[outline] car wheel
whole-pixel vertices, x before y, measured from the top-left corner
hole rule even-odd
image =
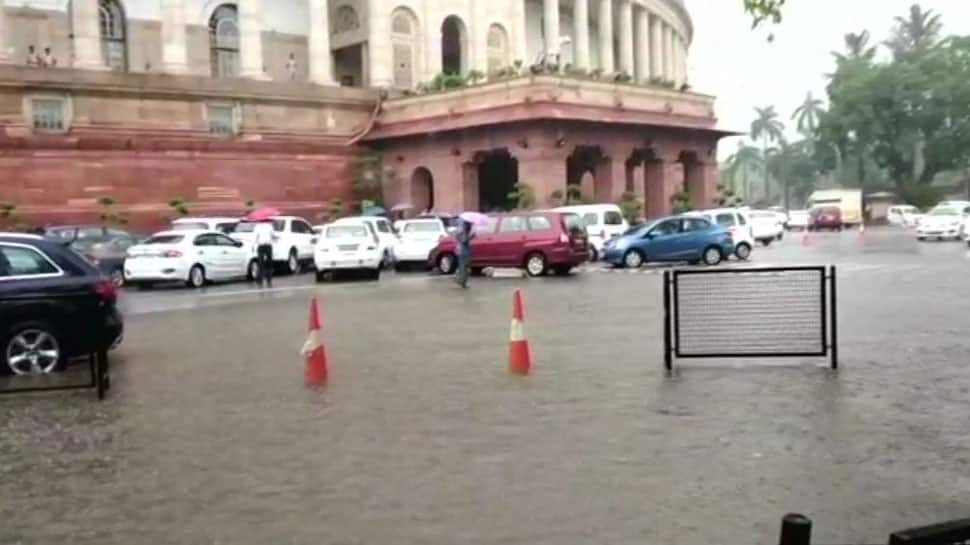
[[[720,249],[714,246],[711,246],[704,250],[703,256],[703,260],[706,265],[711,266],[719,265],[723,258],[723,256]]]
[[[394,261],[389,250],[385,249],[383,253],[380,268],[387,270],[391,269],[392,267],[396,269]]]
[[[125,278],[123,269],[119,268],[111,271],[109,277],[112,282],[119,288],[125,286]]]
[[[251,281],[255,281],[260,279],[261,275],[260,265],[258,259],[252,259],[247,268],[247,279]]]
[[[749,259],[752,250],[750,245],[746,243],[741,243],[736,246],[735,253],[736,257],[740,260],[745,260]]]
[[[599,253],[595,247],[591,246],[589,246],[589,260],[590,262],[594,262],[598,261],[600,257]]]
[[[295,248],[290,250],[287,261],[288,272],[292,275],[298,274],[300,271],[300,263],[296,249]]]
[[[544,255],[538,252],[534,252],[527,256],[525,262],[525,268],[528,275],[532,277],[539,277],[544,275],[547,271],[547,261]]]
[[[369,275],[371,280],[377,281],[380,279],[381,273],[381,269],[379,268],[371,271],[370,270],[370,275]]]
[[[436,265],[440,273],[448,275],[452,274],[455,272],[457,265],[455,255],[450,253],[443,253],[437,257]]]
[[[626,268],[636,269],[641,267],[645,261],[645,257],[640,250],[632,249],[627,251],[623,258],[623,263]]]
[[[204,286],[206,282],[206,276],[203,267],[199,265],[195,265],[190,270],[187,282],[188,287],[198,289]]]
[[[1,345],[3,351],[0,355],[5,365],[3,370],[5,374],[26,375],[39,375],[51,373],[62,368],[66,360],[56,330],[47,324],[40,322],[27,322],[13,326],[3,340]]]
[[[321,283],[325,281],[326,279],[327,274],[325,271],[321,271],[317,270],[319,271],[315,271],[315,280],[317,283]]]

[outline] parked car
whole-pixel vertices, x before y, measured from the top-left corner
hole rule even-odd
[[[358,216],[360,217],[344,218],[340,219],[334,222],[334,224],[349,223],[356,223],[362,221],[370,225],[378,237],[378,244],[382,257],[382,266],[385,268],[391,268],[395,262],[396,251],[400,240],[393,228],[391,223],[387,218],[378,216]]]
[[[475,237],[472,241],[472,271],[479,271],[486,267],[524,267],[528,275],[535,277],[544,275],[550,269],[559,274],[568,274],[572,269],[588,260],[588,239],[582,222],[576,214],[547,211],[535,211],[489,215],[489,221],[475,227]],[[458,242],[452,235],[440,241],[431,255],[432,262],[441,273],[452,274],[457,266]]]
[[[793,210],[788,213],[788,221],[786,227],[789,230],[807,230],[809,227],[811,218],[808,210]]]
[[[221,232],[204,230],[185,230],[181,231],[164,231],[154,235],[142,243],[129,248],[127,257],[124,264],[125,280],[128,284],[148,288],[157,283],[179,281],[193,288],[200,288],[209,282],[246,278],[255,279],[260,276],[259,262],[244,242],[233,239]]]
[[[573,213],[579,216],[585,227],[590,246],[590,261],[597,261],[602,254],[606,241],[619,236],[629,230],[629,224],[623,216],[620,207],[614,204],[591,204],[560,207],[555,209],[556,212]]]
[[[686,261],[692,264],[703,262],[708,265],[717,265],[735,251],[735,245],[729,230],[711,221],[707,218],[694,214],[687,214],[678,216],[660,219],[650,224],[638,227],[607,244],[604,256],[606,262],[618,267],[637,268],[648,262],[663,261]]]
[[[820,206],[810,210],[810,220],[808,229],[811,231],[819,231],[823,230],[842,231],[843,225],[842,211],[840,207],[836,206]]]
[[[422,266],[427,266],[432,252],[441,240],[448,236],[445,225],[438,218],[429,218],[427,219],[419,219],[403,220],[398,227],[398,232],[400,240],[395,251],[395,267],[399,269],[418,264]]]
[[[314,255],[314,248],[316,236],[310,224],[301,218],[289,216],[281,216],[272,219],[274,231],[273,252],[274,263],[278,265],[283,264],[289,273],[296,274],[300,272],[303,265],[312,262]],[[252,248],[255,252],[255,243],[254,230],[256,223],[245,221],[241,221],[230,236],[244,243],[247,248]]]
[[[241,220],[239,218],[223,217],[188,217],[172,220],[171,230],[201,230],[218,231],[227,234],[232,233]]]
[[[111,348],[121,341],[123,330],[123,320],[116,307],[117,287],[93,266],[63,244],[37,237],[0,234],[0,374],[45,374],[63,368],[72,358]]]
[[[116,238],[112,240],[77,242],[70,247],[83,256],[109,278],[119,287],[125,286],[124,270],[124,262],[127,257],[127,250],[141,241],[131,238]]]
[[[912,227],[918,225],[922,215],[917,207],[909,205],[896,205],[888,207],[887,216],[887,221],[892,225],[896,225],[906,227]]]
[[[44,229],[44,236],[68,244],[81,243],[100,242],[110,240],[117,238],[125,238],[139,240],[143,237],[129,231],[100,225],[67,225],[63,226],[51,226]]]
[[[734,246],[734,254],[738,259],[745,260],[749,258],[754,245],[754,240],[749,219],[746,211],[736,208],[721,208],[690,213],[706,218],[711,222],[725,228],[731,235]]]
[[[940,240],[949,239],[958,240],[963,238],[966,232],[965,223],[970,214],[970,206],[965,206],[950,204],[939,204],[927,213],[920,223],[917,229],[917,240],[923,240],[934,238]]]
[[[317,282],[323,281],[328,273],[345,270],[366,271],[373,280],[379,279],[384,256],[379,243],[379,237],[372,223],[359,218],[348,218],[325,226],[315,245],[314,260]]]
[[[769,246],[772,242],[783,239],[784,227],[777,213],[772,211],[753,210],[748,213],[748,217],[750,221],[751,233],[753,238],[764,246]]]

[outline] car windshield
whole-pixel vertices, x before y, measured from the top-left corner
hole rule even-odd
[[[441,224],[436,222],[428,221],[423,221],[419,222],[409,222],[405,224],[401,232],[405,234],[424,233],[437,233],[441,231]]]
[[[192,230],[203,230],[208,229],[208,225],[203,222],[179,222],[173,224],[172,229],[177,231]]]
[[[365,226],[361,225],[344,225],[340,226],[333,226],[326,229],[326,238],[359,238],[367,236],[367,230]]]
[[[584,220],[578,215],[574,213],[562,213],[562,216],[568,229],[571,230],[577,229],[584,230],[586,224]]]
[[[160,235],[156,235],[149,238],[141,244],[149,245],[156,244],[176,244],[180,242],[184,239],[184,235],[170,234],[164,234]]]
[[[937,207],[930,211],[929,214],[931,216],[951,216],[960,215],[959,209],[952,207]]]
[[[237,233],[249,233],[254,232],[257,223],[253,222],[241,222],[236,226],[235,231]]]

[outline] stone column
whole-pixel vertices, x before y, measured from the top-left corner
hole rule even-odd
[[[634,25],[632,4],[631,0],[620,0],[620,35],[619,39],[620,45],[620,70],[628,74],[632,77],[635,73],[634,56]]]
[[[643,81],[649,80],[651,76],[650,69],[650,56],[651,52],[650,43],[649,20],[648,12],[644,9],[639,9],[636,13],[635,21],[634,40],[636,47],[636,80]]]
[[[262,42],[263,18],[262,11],[262,0],[238,0],[237,5],[239,18],[240,38],[240,77],[256,79],[268,79],[264,66],[264,62]]]
[[[6,28],[6,23],[5,0],[0,0],[0,64],[8,63],[12,61],[8,51],[9,46],[8,43]]]
[[[188,72],[186,37],[185,0],[161,0],[162,30],[162,70],[169,74],[183,74]]]
[[[532,147],[534,148],[517,150],[513,153],[518,161],[518,181],[529,184],[534,191],[537,207],[541,208],[554,205],[549,197],[556,189],[565,193],[567,186],[567,153],[564,148],[540,147]]]
[[[520,61],[526,66],[534,60],[528,57],[525,3],[524,1],[512,1],[511,40],[511,45],[512,61]]]
[[[600,54],[600,67],[605,75],[615,71],[614,61],[613,30],[612,0],[600,0],[600,7],[598,17],[599,46]]]
[[[662,59],[663,43],[663,24],[660,18],[655,15],[651,18],[650,43],[650,67],[651,79],[656,78],[663,79],[663,63]]]
[[[706,209],[717,205],[715,201],[717,194],[718,172],[717,163],[695,162],[697,163],[685,163],[684,168],[684,190],[689,194],[691,205],[696,209]]]
[[[653,219],[669,215],[672,209],[671,200],[673,194],[666,178],[666,163],[661,159],[653,160],[648,159],[644,164],[645,205],[644,218]]]
[[[74,50],[73,67],[83,69],[104,70],[108,69],[101,50],[101,43],[99,13],[97,0],[74,0],[71,4],[71,13],[74,37],[73,42]]]
[[[559,40],[560,38],[559,4],[558,0],[543,0],[543,30],[545,42],[544,50],[546,63],[554,61],[558,63],[560,48]]]
[[[332,69],[332,57],[330,45],[330,28],[328,4],[328,0],[309,0],[309,77],[311,82],[321,85],[335,85]]]
[[[390,9],[386,0],[370,0],[368,5],[367,16],[369,28],[368,50],[369,66],[369,86],[376,87],[390,87],[393,82],[392,46],[390,40]],[[440,20],[438,26],[427,29],[429,40],[435,40],[438,45],[436,49],[437,57],[437,73],[441,71],[441,52],[440,48],[441,36]],[[428,60],[435,60],[430,56]]]
[[[663,54],[664,76],[667,81],[674,80],[673,44],[673,33],[671,27],[667,25],[664,25],[663,34]]]
[[[578,69],[590,70],[589,29],[588,0],[574,0],[574,10],[573,14],[574,28],[573,45],[574,43],[574,64]]]
[[[602,148],[606,157],[597,165],[595,174],[596,182],[595,202],[618,202],[626,190],[632,172],[627,163],[633,150],[616,145]]]

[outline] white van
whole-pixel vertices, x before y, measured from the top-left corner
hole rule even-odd
[[[560,207],[553,210],[556,212],[573,213],[579,216],[585,226],[590,247],[590,259],[594,261],[598,260],[607,241],[623,234],[629,229],[629,224],[623,216],[620,207],[614,204],[592,204],[590,205],[577,205]]]

